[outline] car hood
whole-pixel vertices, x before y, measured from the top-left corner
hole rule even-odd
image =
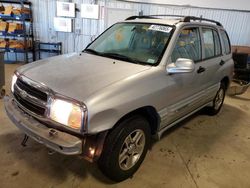
[[[72,98],[80,101],[84,101],[88,97],[98,91],[108,86],[133,75],[137,74],[150,68],[150,66],[141,65],[112,59],[94,55],[85,53],[79,54],[73,53],[75,54],[70,54],[53,57],[48,59],[42,60],[20,67],[17,71],[21,74],[34,81],[39,82],[45,85],[54,91],[61,94]]]

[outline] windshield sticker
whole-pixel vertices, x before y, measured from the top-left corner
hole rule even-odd
[[[167,33],[170,33],[172,29],[171,27],[160,25],[151,25],[149,28],[149,30],[153,30]]]
[[[115,39],[117,42],[121,42],[125,39],[124,38],[123,34],[121,30],[117,30],[119,31],[115,33]]]
[[[147,62],[152,64],[156,62],[155,61],[154,59],[148,59]]]

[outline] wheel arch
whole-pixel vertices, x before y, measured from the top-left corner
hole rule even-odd
[[[121,122],[128,118],[132,116],[138,115],[142,116],[149,122],[151,131],[151,135],[155,135],[157,132],[159,128],[160,122],[160,117],[156,110],[153,106],[145,106],[134,110],[128,113],[122,117],[117,121],[112,129],[113,129],[120,125]]]
[[[224,83],[226,88],[226,91],[229,87],[230,81],[229,77],[225,76],[221,81],[221,83]]]

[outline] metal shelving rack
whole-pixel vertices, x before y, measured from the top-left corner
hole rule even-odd
[[[40,60],[41,59],[41,55],[42,51],[44,53],[49,53],[51,56],[51,54],[55,55],[59,55],[62,54],[62,42],[49,43],[47,42],[35,41],[35,49],[34,49],[36,54],[35,57],[36,55],[36,60]],[[38,52],[38,56],[37,54]]]
[[[0,14],[0,20],[4,21],[21,22],[23,26],[23,33],[13,34],[2,32],[0,32],[0,38],[9,39],[20,39],[24,40],[24,49],[3,48],[0,48],[0,49],[4,49],[7,53],[7,57],[8,57],[8,53],[14,53],[15,55],[16,60],[14,61],[10,61],[8,60],[4,62],[7,63],[13,63],[17,62],[17,54],[24,54],[24,60],[20,62],[25,63],[29,63],[32,58],[32,61],[35,61],[34,44],[33,20],[32,17],[32,3],[26,0],[0,0],[0,3],[9,4],[19,5],[23,8],[29,6],[27,7],[31,10],[30,11],[29,17],[25,16],[26,15],[21,14],[21,16],[11,15],[9,16]],[[27,47],[28,41],[32,41],[30,47]],[[29,28],[27,28],[27,23],[29,23]],[[31,53],[31,58],[29,56]]]

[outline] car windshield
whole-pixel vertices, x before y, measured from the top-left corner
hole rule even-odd
[[[173,28],[173,27],[167,25],[163,25],[140,23],[119,23],[114,25],[93,42],[90,46],[85,49],[85,52],[91,53],[102,56],[116,59],[123,60],[133,63],[154,65],[158,64],[161,59],[170,38]]]

